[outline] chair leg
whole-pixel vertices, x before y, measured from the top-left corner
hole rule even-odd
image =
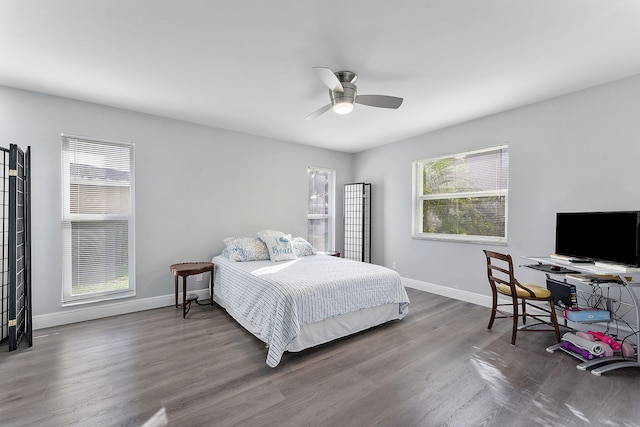
[[[522,311],[523,325],[526,325],[527,316],[526,309],[526,304],[525,300],[522,300],[521,305],[522,303]]]
[[[488,330],[491,330],[493,324],[496,317],[497,305],[497,293],[493,292],[492,304],[492,308],[491,315],[489,323],[487,327]]]
[[[513,302],[513,323],[512,336],[511,345],[515,346],[516,340],[516,336],[518,328],[518,301],[514,297]]]
[[[551,319],[552,320],[555,332],[557,343],[561,342],[560,334],[558,322],[553,300],[550,300]]]

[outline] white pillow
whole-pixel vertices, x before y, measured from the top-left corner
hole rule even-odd
[[[257,233],[260,238],[266,245],[270,256],[270,260],[273,262],[295,259],[297,258],[292,246],[291,236],[275,230],[264,230]]]
[[[316,251],[310,243],[301,237],[297,237],[292,240],[293,249],[297,257],[301,257],[308,256],[316,254]]]
[[[266,260],[271,258],[266,246],[262,240],[256,237],[229,237],[224,239],[226,255],[230,260],[242,262],[245,261]]]

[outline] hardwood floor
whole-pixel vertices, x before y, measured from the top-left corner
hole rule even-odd
[[[267,368],[265,345],[243,329],[219,307],[194,307],[185,320],[180,309],[164,308],[36,331],[33,346],[9,354],[4,345],[0,349],[0,426],[140,426],[163,407],[170,426],[498,426],[581,426],[585,425],[640,426],[640,369],[624,369],[597,376],[576,369],[576,360],[562,353],[548,354],[544,348],[553,342],[553,334],[520,333],[515,347],[510,345],[510,321],[498,319],[492,331],[485,330],[490,309],[410,289],[410,313],[404,320],[392,322],[354,336],[301,352],[285,354],[279,367]]]

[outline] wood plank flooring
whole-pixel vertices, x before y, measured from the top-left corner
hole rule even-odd
[[[544,349],[553,342],[553,334],[520,333],[515,347],[510,345],[510,321],[498,319],[492,331],[485,330],[490,309],[410,289],[410,313],[404,320],[392,322],[347,338],[298,353],[287,353],[277,368],[267,368],[265,345],[243,329],[219,307],[194,306],[185,320],[181,311],[170,307],[35,331],[33,347],[10,353],[0,345],[0,426],[141,426],[163,407],[170,426],[571,426],[640,426],[640,369],[625,369],[598,376],[576,369],[576,360],[562,353],[548,354]]]

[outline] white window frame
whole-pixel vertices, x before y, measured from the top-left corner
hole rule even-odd
[[[428,195],[424,195],[423,180],[423,171],[425,164],[440,160],[454,158],[463,160],[466,156],[504,151],[508,154],[508,144],[501,145],[450,155],[414,161],[412,165],[412,237],[416,239],[442,240],[503,245],[507,243],[508,227],[508,175],[507,177],[507,189],[496,189],[492,191],[475,191]],[[423,200],[437,200],[463,198],[494,197],[500,196],[505,198],[504,215],[504,236],[467,235],[461,234],[429,233],[423,233]]]
[[[135,277],[135,210],[134,205],[135,195],[134,144],[72,135],[62,134],[62,153],[61,157],[62,171],[62,265],[63,270],[62,285],[62,306],[81,304],[136,296]],[[129,214],[97,213],[86,213],[80,214],[71,212],[71,185],[79,181],[71,175],[72,156],[67,144],[76,140],[86,144],[93,144],[105,150],[110,146],[129,149]],[[112,289],[73,295],[73,269],[81,266],[73,266],[72,229],[72,223],[97,223],[109,221],[127,221],[128,283],[126,288]],[[91,185],[98,187],[102,186],[107,187],[122,185],[122,183],[105,180],[101,182],[91,181]]]
[[[307,225],[310,220],[328,220],[328,235],[326,245],[326,247],[316,249],[320,251],[328,251],[335,250],[335,212],[336,178],[336,171],[332,169],[320,167],[313,167],[309,166],[307,169],[307,181],[308,183],[309,176],[314,170],[327,175],[329,181],[328,184],[328,199],[327,197],[328,208],[326,214],[319,214],[307,213]],[[311,196],[311,194],[307,194],[307,201],[308,203]],[[313,246],[311,236],[307,236]]]

